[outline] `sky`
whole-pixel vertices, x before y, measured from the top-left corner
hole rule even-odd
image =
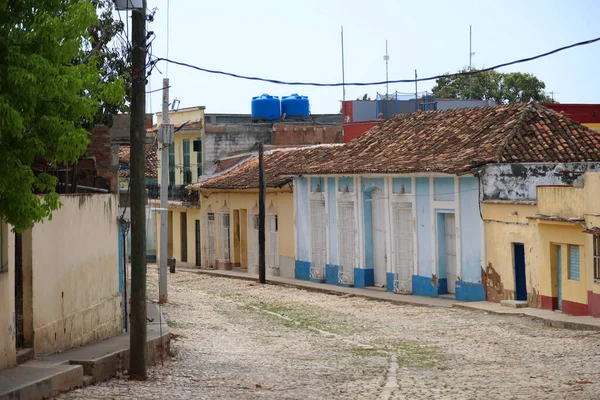
[[[469,26],[472,26],[473,68],[480,68],[535,55],[580,41],[600,37],[600,0],[534,0],[472,1],[336,0],[202,0],[148,0],[148,8],[157,10],[149,29],[157,34],[152,46],[152,55],[216,70],[288,81],[342,82],[340,30],[344,30],[345,82],[385,81],[385,41],[388,40],[389,79],[412,79],[416,68],[420,77],[452,72],[469,65]],[[164,76],[170,79],[170,97],[180,100],[179,108],[204,105],[207,113],[250,113],[251,98],[264,93],[280,96],[298,93],[309,97],[312,113],[338,113],[343,88],[296,87],[241,80],[199,72],[191,69],[161,62],[151,75],[148,90],[160,89]],[[525,72],[533,74],[546,83],[546,92],[562,103],[600,103],[600,42],[533,61],[500,69],[501,72]],[[356,99],[366,93],[372,98],[378,93],[385,93],[385,85],[365,87],[346,87],[346,99]],[[161,92],[148,95],[147,111],[161,111]],[[414,83],[390,84],[389,91],[414,92]],[[436,81],[418,83],[418,91],[431,90]]]

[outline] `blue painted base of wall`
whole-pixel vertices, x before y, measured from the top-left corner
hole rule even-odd
[[[354,268],[354,287],[363,288],[369,286],[374,286],[374,269],[370,269]]]
[[[448,291],[447,278],[439,278],[438,281],[438,294],[444,294],[448,293]]]
[[[440,284],[433,284],[431,277],[425,277],[417,275],[412,275],[412,289],[413,295],[417,295],[431,297],[437,297],[439,293],[438,288]]]
[[[485,301],[486,297],[485,288],[483,284],[477,283],[473,283],[461,281],[456,281],[456,300],[471,302],[469,301]]]
[[[296,260],[295,263],[295,279],[308,280],[310,279],[310,262],[308,262]]]
[[[147,254],[146,257],[147,260],[151,260],[156,261],[157,257],[156,259],[156,255],[153,255]]]
[[[323,279],[310,278],[311,283],[312,282],[319,283],[325,283],[326,281],[327,280]]]
[[[337,285],[338,283],[339,267],[340,266],[327,264],[326,267],[326,275],[325,282],[328,284],[330,284]]]
[[[386,273],[386,291],[388,292],[392,292],[394,291],[394,287],[395,275],[394,273],[388,273],[390,272]]]

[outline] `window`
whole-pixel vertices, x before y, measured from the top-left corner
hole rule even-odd
[[[184,139],[183,142],[183,181],[184,185],[191,184],[192,182],[192,175],[190,165],[190,139]]]
[[[569,245],[569,279],[579,281],[580,279],[580,246],[574,245]]]
[[[193,144],[194,148],[193,150],[196,152],[197,158],[197,174],[198,178],[203,174],[202,161],[202,143],[201,138],[196,139]]]
[[[594,281],[596,282],[600,282],[600,235],[594,235],[593,238],[593,254],[594,276]]]
[[[169,145],[169,161],[168,159],[169,165],[169,185],[175,185],[175,146],[174,142]]]

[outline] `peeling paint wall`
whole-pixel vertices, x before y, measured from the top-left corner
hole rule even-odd
[[[486,287],[486,296],[488,301],[498,302],[502,300],[515,298],[515,276],[513,254],[513,243],[523,243],[525,250],[525,266],[528,300],[532,306],[538,306],[540,289],[540,269],[539,242],[537,230],[537,223],[527,219],[536,213],[538,208],[534,205],[514,204],[493,204],[483,203],[482,208],[485,230],[485,267],[482,271],[482,281]]]
[[[37,224],[31,232],[32,297],[34,348],[37,355],[52,354],[66,349],[101,340],[121,333],[122,326],[121,297],[119,289],[118,231],[117,218],[118,207],[116,195],[95,195],[65,195],[60,198],[63,206],[53,213],[52,220]]]
[[[536,186],[541,185],[571,185],[581,176],[581,172],[600,170],[600,163],[570,163],[562,164],[547,163],[543,164],[491,164],[486,166],[483,171],[482,184],[483,200],[536,200]]]

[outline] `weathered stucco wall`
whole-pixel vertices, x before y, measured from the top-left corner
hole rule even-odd
[[[540,293],[540,270],[539,242],[536,222],[527,219],[537,212],[537,205],[513,204],[495,204],[483,203],[482,208],[485,230],[485,269],[482,274],[486,289],[486,297],[488,301],[498,302],[503,299],[515,299],[515,279],[513,253],[513,243],[523,243],[525,250],[525,262],[527,295],[529,304],[535,307],[539,307],[541,302]]]
[[[576,188],[568,186],[541,186],[537,188],[538,208],[538,212],[543,215],[550,216],[560,216],[564,218],[583,218],[585,202],[584,188]]]
[[[31,232],[32,261],[32,291],[34,348],[37,355],[50,354],[119,334],[122,326],[121,297],[119,290],[118,229],[116,220],[118,208],[116,195],[61,195],[62,208],[53,213],[52,220],[36,225]]]
[[[548,163],[544,164],[491,164],[486,166],[483,170],[482,187],[484,200],[536,200],[536,187],[539,185],[571,185],[581,176],[581,172],[588,171],[598,171],[600,168],[600,163],[581,163],[559,164]]]
[[[251,124],[246,125],[206,125],[205,132],[203,139],[203,164],[205,173],[213,170],[215,161],[230,154],[240,152],[240,153],[247,152],[252,150],[256,142],[262,141],[266,144],[272,144],[272,124]]]
[[[0,370],[14,365],[16,361],[14,316],[15,308],[15,298],[14,289],[15,285],[14,264],[14,234],[9,232],[9,227],[0,220],[0,259],[2,266],[0,274]]]

